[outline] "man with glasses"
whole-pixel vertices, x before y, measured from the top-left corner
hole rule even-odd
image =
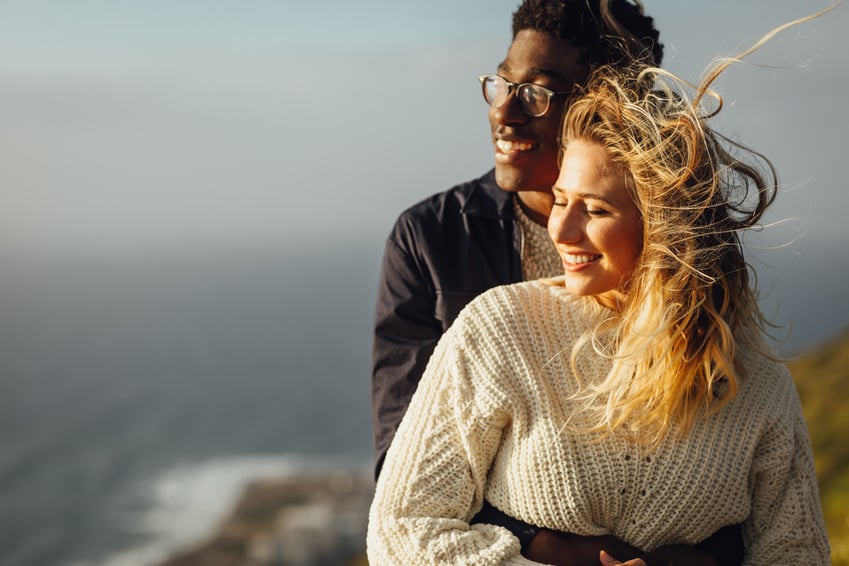
[[[524,0],[512,17],[513,39],[505,59],[498,65],[496,74],[480,76],[484,99],[488,104],[496,167],[480,177],[423,200],[400,215],[387,240],[380,277],[375,322],[372,375],[373,427],[378,475],[386,451],[438,339],[472,298],[494,286],[561,274],[563,265],[545,228],[553,200],[551,189],[560,172],[558,162],[560,125],[566,103],[594,67],[621,62],[630,45],[637,45],[629,51],[660,64],[662,49],[652,18],[644,15],[641,7],[624,0]]]
[[[438,339],[472,298],[494,286],[562,274],[562,262],[545,229],[554,198],[551,189],[559,174],[559,139],[561,119],[570,96],[576,92],[592,70],[601,65],[623,63],[637,57],[659,66],[663,51],[651,18],[643,14],[642,6],[625,0],[524,0],[512,17],[513,38],[505,59],[498,65],[496,74],[479,76],[489,114],[496,167],[479,178],[454,187],[418,203],[400,215],[387,240],[380,277],[376,312],[372,366],[372,403],[376,458],[375,475],[379,474],[383,459]],[[500,524],[518,536],[525,556],[555,564],[565,556],[577,563],[597,564],[601,547],[616,556],[635,556],[638,551],[612,537],[581,537],[539,529],[516,520],[487,505],[473,521]],[[739,530],[718,534],[705,542],[726,548],[726,557],[743,548]],[[687,554],[688,564],[700,564],[698,555]]]

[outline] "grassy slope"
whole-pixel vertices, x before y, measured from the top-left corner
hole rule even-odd
[[[789,364],[802,400],[813,446],[823,508],[832,546],[833,565],[849,566],[849,442],[847,438],[849,431],[849,328],[840,335],[818,348],[804,354]]]

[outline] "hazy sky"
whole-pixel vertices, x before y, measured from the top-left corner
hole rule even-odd
[[[494,71],[510,43],[509,20],[519,0],[390,0],[290,2],[286,0],[0,0],[0,254],[63,252],[76,249],[116,250],[259,246],[330,248],[358,241],[379,251],[396,213],[422,197],[483,173],[492,163],[486,114],[476,75]],[[726,133],[765,152],[775,163],[787,190],[771,213],[770,220],[793,219],[769,235],[766,247],[791,242],[777,257],[802,257],[794,266],[779,268],[787,281],[784,293],[809,293],[849,317],[841,286],[849,271],[849,194],[844,182],[849,118],[846,101],[849,84],[849,6],[841,6],[827,16],[786,32],[749,60],[759,66],[735,67],[718,85],[728,104],[720,123]],[[661,31],[667,68],[694,80],[713,56],[739,51],[777,25],[827,6],[828,0],[717,0],[710,2],[644,0]]]

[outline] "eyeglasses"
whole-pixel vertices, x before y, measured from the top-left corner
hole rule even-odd
[[[503,104],[514,89],[521,109],[530,117],[540,117],[546,114],[550,107],[551,100],[556,97],[574,94],[578,91],[555,91],[534,83],[513,83],[498,75],[482,75],[478,77],[481,83],[484,98],[490,106],[499,106]]]

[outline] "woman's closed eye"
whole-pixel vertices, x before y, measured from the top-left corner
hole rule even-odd
[[[596,206],[584,205],[583,208],[584,213],[590,216],[605,216],[610,214],[610,210]],[[562,199],[555,199],[553,205],[554,207],[563,208],[567,207],[569,205],[569,201]]]

